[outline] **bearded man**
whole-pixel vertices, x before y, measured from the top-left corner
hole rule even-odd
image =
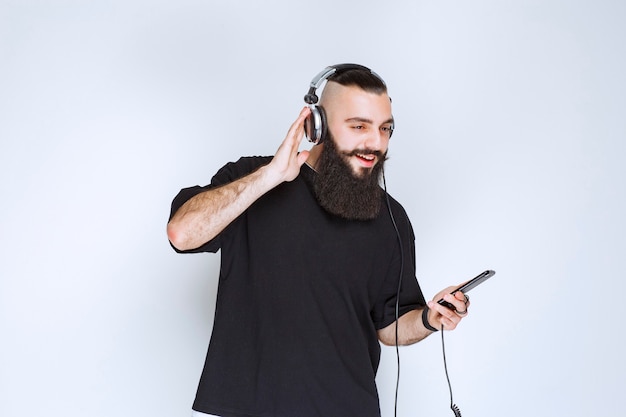
[[[380,77],[365,67],[353,63],[330,66],[313,80],[327,82],[318,106],[313,99],[304,108],[273,157],[244,157],[221,168],[207,186],[182,189],[173,202],[167,230],[171,244],[177,252],[222,252],[215,317],[209,348],[193,406],[193,415],[231,417],[332,417],[341,416],[380,417],[380,410],[375,378],[380,358],[380,342],[387,345],[416,343],[441,327],[452,331],[467,313],[468,301],[462,293],[449,294],[454,286],[439,292],[432,300],[443,298],[454,306],[454,310],[425,299],[415,277],[414,233],[403,207],[379,185],[394,122],[387,87]],[[314,112],[321,112],[320,142],[308,151],[298,151],[306,126],[311,132]]]

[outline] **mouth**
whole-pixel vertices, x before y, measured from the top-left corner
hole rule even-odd
[[[354,157],[355,156],[361,165],[368,168],[374,166],[377,160],[377,156],[373,154],[371,154],[355,153]]]

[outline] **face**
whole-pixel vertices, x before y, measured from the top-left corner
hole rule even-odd
[[[392,125],[390,100],[386,94],[380,95],[365,92],[357,87],[345,87],[335,83],[329,83],[325,88],[321,103],[324,107],[329,131],[324,143],[311,151],[317,152],[316,164],[317,174],[314,181],[314,189],[318,202],[327,212],[349,220],[370,220],[376,218],[380,211],[383,192],[379,182],[384,163]]]
[[[355,176],[360,178],[370,173],[375,165],[383,162],[386,154],[393,123],[390,98],[387,94],[378,94],[366,92],[355,86],[342,86],[336,83],[327,83],[322,102],[326,115],[328,128],[334,140],[336,148],[352,171]]]

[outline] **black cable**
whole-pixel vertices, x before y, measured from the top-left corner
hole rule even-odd
[[[394,406],[394,416],[397,416],[398,398],[399,392],[400,370],[399,336],[398,332],[399,328],[398,322],[399,320],[399,303],[400,295],[404,264],[403,246],[400,234],[394,217],[392,211],[388,193],[387,192],[385,175],[383,168],[382,175],[383,183],[388,211],[394,228],[400,249],[400,270],[395,305],[395,346],[397,362],[397,372],[395,393]]]
[[[444,333],[444,327],[442,323],[441,329],[441,333],[442,349],[444,368],[447,381],[449,389],[450,397],[450,407],[454,413],[455,417],[462,417],[459,407],[455,404],[454,404],[451,384],[448,372],[446,356],[445,350]]]
[[[399,392],[400,370],[399,336],[398,332],[399,327],[398,323],[399,319],[399,303],[404,263],[403,247],[401,237],[394,217],[392,211],[388,193],[387,192],[384,168],[382,172],[383,186],[388,210],[397,238],[400,249],[400,255],[401,263],[395,305],[395,346],[397,362],[397,372],[395,392],[394,403],[394,416],[397,417],[398,400]],[[450,395],[450,407],[456,417],[462,417],[460,409],[453,401],[453,394],[447,366],[444,336],[444,327],[442,323],[441,330],[442,352],[445,373]]]

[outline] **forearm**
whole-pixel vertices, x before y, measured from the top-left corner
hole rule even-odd
[[[401,316],[398,321],[397,335],[398,333],[397,343],[400,345],[408,345],[416,343],[424,339],[433,332],[425,328],[422,322],[421,315],[423,310],[413,310]],[[391,346],[396,344],[396,324],[395,322],[378,331],[379,340],[384,344]]]
[[[197,248],[215,237],[255,201],[264,194],[281,182],[268,168],[268,166],[264,166],[246,176],[223,186],[203,192],[191,198],[178,209],[167,225],[168,237],[173,246],[180,250],[188,250]]]
[[[248,175],[227,185],[204,192],[193,197],[183,204],[172,217],[167,227],[168,237],[173,246],[180,250],[188,250],[197,248],[215,237],[255,201],[264,194],[284,181],[293,181],[299,173],[301,167],[309,155],[308,151],[298,152],[298,148],[304,132],[304,120],[311,111],[307,106],[301,110],[299,117],[291,126],[286,137],[278,149],[271,162]]]

